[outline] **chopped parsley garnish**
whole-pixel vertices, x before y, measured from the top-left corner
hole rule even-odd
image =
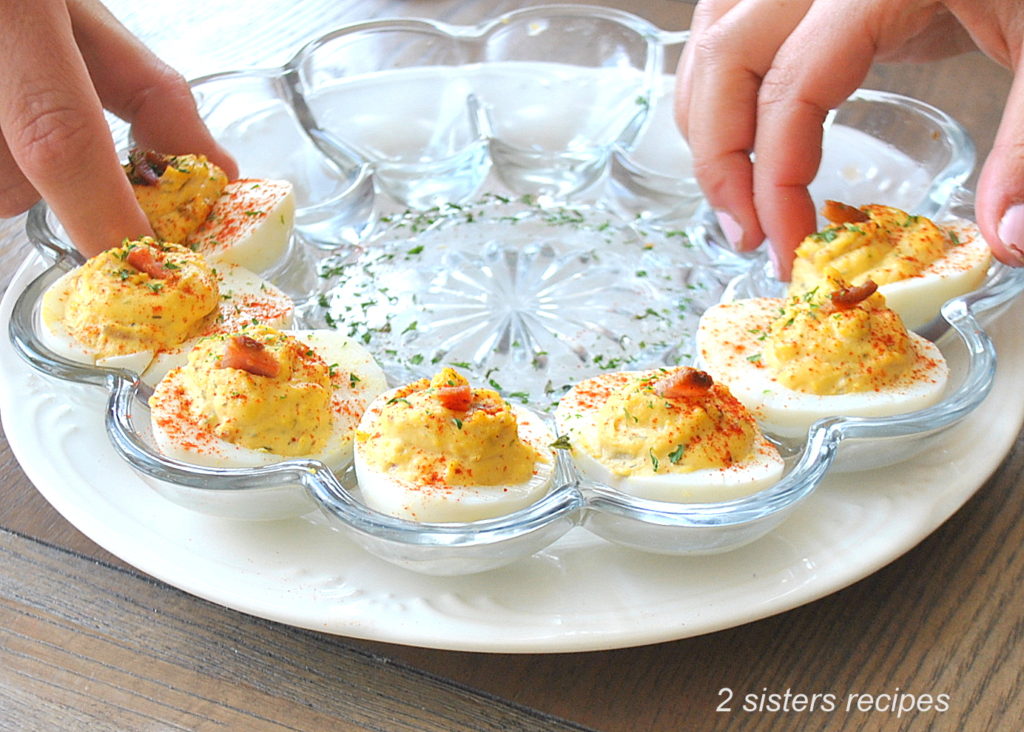
[[[673,451],[668,454],[668,458],[672,464],[678,464],[684,455],[685,454],[686,446],[680,443]]]
[[[561,435],[553,442],[548,446],[553,449],[566,450],[571,450],[571,444],[568,435]]]

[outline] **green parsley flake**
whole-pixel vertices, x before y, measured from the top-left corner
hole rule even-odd
[[[548,446],[553,449],[564,450],[571,450],[571,444],[568,435],[561,435],[553,442]]]

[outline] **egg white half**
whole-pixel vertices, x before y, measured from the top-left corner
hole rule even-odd
[[[824,417],[837,416],[886,417],[927,408],[941,399],[948,379],[948,369],[939,347],[913,333],[909,334],[917,356],[917,365],[905,376],[890,386],[873,391],[833,395],[816,395],[792,390],[779,383],[759,358],[764,343],[758,340],[778,314],[783,301],[773,298],[755,298],[716,305],[706,311],[700,321],[696,341],[701,366],[719,382],[727,385],[737,399],[750,410],[766,432],[786,438],[803,438],[811,424]]]
[[[913,330],[926,325],[939,315],[941,306],[951,298],[973,291],[983,284],[991,261],[990,248],[975,224],[964,219],[949,223],[943,223],[943,228],[954,233],[959,243],[948,250],[944,256],[929,265],[915,276],[879,286],[879,291],[885,296],[887,305],[901,316],[907,328]]]
[[[534,448],[541,457],[535,464],[533,475],[526,482],[510,485],[476,486],[426,486],[413,484],[387,471],[381,471],[367,464],[358,441],[354,453],[354,466],[363,502],[371,508],[385,514],[417,522],[467,522],[506,515],[531,505],[548,493],[553,483],[556,463],[554,452],[550,445],[554,440],[552,433],[537,415],[515,405],[510,405],[516,416],[520,440]],[[372,432],[383,407],[396,391],[392,390],[379,396],[366,411],[358,429],[362,432]]]
[[[327,445],[318,452],[304,457],[322,461],[330,470],[337,471],[351,463],[354,431],[366,407],[386,386],[384,374],[370,353],[358,343],[335,331],[321,330],[287,332],[314,350],[342,376],[331,397],[332,425]],[[158,385],[150,404],[153,435],[159,451],[169,457],[200,466],[228,468],[257,467],[292,459],[269,452],[245,448],[222,439],[206,426],[193,419],[181,417],[188,414],[181,394],[172,386],[176,372],[172,372]],[[173,428],[162,426],[165,420],[172,420]]]
[[[193,246],[212,263],[227,263],[242,266],[255,272],[266,272],[279,262],[286,253],[293,228],[296,204],[292,183],[283,180],[241,179],[227,184],[204,223],[187,238],[187,244]]]
[[[52,351],[60,356],[77,363],[113,368],[122,368],[141,374],[152,360],[154,355],[154,350],[143,350],[136,352],[100,358],[95,350],[77,340],[70,334],[65,326],[66,301],[74,285],[72,280],[75,269],[62,275],[48,288],[46,297],[41,298],[36,332],[41,342]]]
[[[652,475],[617,475],[597,458],[580,447],[580,435],[592,435],[597,431],[596,420],[601,406],[616,386],[622,383],[622,376],[629,378],[642,376],[642,372],[625,372],[621,374],[605,373],[583,380],[563,396],[555,413],[558,431],[569,438],[572,456],[580,472],[588,478],[634,496],[652,500],[681,503],[720,502],[751,495],[778,482],[784,472],[784,463],[774,445],[762,435],[758,434],[750,456],[728,467],[700,469],[690,472],[670,472]]]
[[[144,383],[154,385],[171,369],[184,364],[188,352],[199,337],[236,330],[255,321],[279,329],[289,328],[293,322],[294,302],[284,293],[246,268],[222,263],[215,268],[219,281],[220,296],[219,313],[210,316],[200,334],[175,348],[158,351],[153,349],[106,357],[98,357],[96,351],[81,343],[70,334],[63,323],[67,297],[73,284],[71,272],[64,274],[50,286],[53,296],[42,299],[37,333],[43,344],[59,355],[78,363],[110,368],[122,368],[140,374]]]

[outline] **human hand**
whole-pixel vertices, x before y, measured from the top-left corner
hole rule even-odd
[[[122,169],[103,112],[104,107],[132,124],[134,137],[141,147],[177,153],[202,152],[223,168],[230,178],[237,177],[237,167],[229,154],[215,142],[199,117],[187,83],[132,36],[97,0],[0,0],[0,122],[0,217],[14,216],[44,197],[79,250],[87,257],[119,244],[123,238],[153,234]]]
[[[806,191],[819,165],[822,124],[828,111],[842,103],[863,80],[873,61],[931,60],[979,47],[998,62],[1014,69],[1019,62],[1024,27],[1024,5],[1012,0],[705,0],[698,5],[678,74],[677,119],[693,150],[695,172],[730,241],[741,251],[752,250],[767,236],[780,278],[788,279],[793,251],[802,238],[815,230],[814,205]],[[1013,208],[1024,199],[1024,77],[1012,93],[995,144],[979,180],[976,210],[979,226],[1000,260],[1024,265],[1024,206]]]

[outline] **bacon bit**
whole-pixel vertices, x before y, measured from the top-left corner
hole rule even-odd
[[[143,150],[137,148],[130,151],[126,172],[132,184],[141,185],[156,186],[169,164],[170,157],[153,151]]]
[[[164,263],[154,257],[152,248],[145,246],[138,246],[133,248],[129,251],[125,261],[131,266],[140,272],[148,275],[154,279],[164,279],[172,276],[172,271],[166,268]]]
[[[464,412],[470,408],[473,400],[473,395],[472,390],[468,384],[458,386],[440,387],[437,392],[437,396],[442,406],[453,411]]]
[[[279,372],[280,364],[261,342],[247,335],[237,334],[228,341],[224,354],[218,364],[218,368],[233,368],[243,370],[256,376],[276,377]]]
[[[876,292],[878,288],[877,284],[873,280],[868,280],[861,285],[842,288],[836,291],[831,294],[831,300],[833,307],[837,310],[847,310],[853,308]]]
[[[670,399],[702,396],[710,390],[714,383],[711,375],[706,372],[690,367],[685,367],[664,377],[654,384],[654,391],[660,396]]]
[[[870,220],[869,216],[858,208],[833,200],[826,200],[823,208],[821,212],[825,219],[834,224],[857,223],[865,222]]]

